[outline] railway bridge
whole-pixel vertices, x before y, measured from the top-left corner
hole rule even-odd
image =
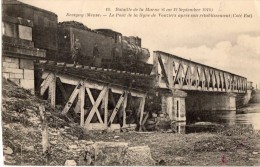
[[[241,104],[246,104],[250,97],[252,83],[248,82],[246,78],[218,69],[201,64],[159,51],[154,51],[153,71],[148,70],[149,76],[142,64],[133,67],[134,70],[127,69],[123,71],[113,69],[99,68],[91,66],[84,65],[76,65],[59,62],[46,61],[55,56],[58,51],[65,62],[66,60],[64,51],[71,48],[73,42],[64,45],[64,48],[58,50],[58,41],[55,29],[57,26],[57,15],[51,12],[46,11],[17,2],[10,4],[6,2],[3,19],[3,46],[2,63],[3,67],[2,74],[3,78],[9,79],[16,84],[41,96],[50,102],[53,106],[61,108],[61,112],[69,119],[73,119],[83,127],[89,130],[120,129],[125,128],[135,128],[144,129],[145,122],[154,110],[164,112],[164,115],[175,121],[186,121],[186,110],[234,110]],[[138,45],[132,52],[146,53],[142,59],[146,60],[147,56],[148,50],[141,48],[141,40],[136,38]],[[113,40],[109,37],[107,43],[110,46],[121,38],[120,32],[118,37]],[[90,42],[86,39],[94,40],[92,32],[88,31],[87,32],[89,38],[81,38],[81,41]],[[80,35],[81,29],[76,29],[69,33],[73,40],[73,33]],[[110,54],[110,51],[104,47],[104,55]],[[103,35],[98,37],[97,40],[103,42]],[[16,4],[18,8],[15,13],[12,9]],[[67,41],[67,35],[63,35],[63,42]],[[89,47],[85,52],[88,53],[90,49],[89,45],[85,45]],[[127,45],[130,49],[137,46]],[[144,70],[140,73],[140,69]]]
[[[22,47],[28,45],[22,41],[4,36],[3,49],[3,77],[11,80],[17,84],[41,96],[50,102],[53,106],[60,107],[62,113],[88,130],[97,130],[131,128],[135,128],[144,129],[151,110],[155,110],[152,106],[156,101],[160,101],[154,106],[159,106],[159,110],[164,112],[171,120],[178,121],[186,121],[186,110],[235,110],[238,105],[235,104],[247,103],[250,97],[251,87],[252,83],[248,82],[246,78],[218,69],[201,64],[159,51],[154,52],[154,60],[152,73],[150,75],[117,70],[78,65],[68,64],[60,62],[55,62],[43,60],[45,56],[44,50],[38,49],[32,46],[28,48]],[[156,100],[149,97],[156,96]]]
[[[247,81],[247,78],[202,64],[160,51],[154,51],[153,64],[154,64],[153,73],[156,77],[156,86],[163,92],[162,99],[162,111],[165,111],[169,116],[171,120],[180,121],[186,121],[186,111],[207,110],[205,111],[214,110],[236,110],[236,108],[247,103],[251,97],[252,83]]]
[[[72,64],[60,63],[49,61],[39,61],[35,66],[35,80],[37,93],[44,98],[49,100],[53,106],[60,106],[64,115],[71,115],[70,119],[75,119],[83,127],[89,130],[96,130],[134,128],[145,129],[144,125],[150,114],[151,106],[156,100],[149,98],[157,96],[161,112],[172,121],[186,121],[186,111],[207,110],[235,110],[241,104],[247,104],[251,95],[252,83],[248,82],[246,78],[235,74],[195,62],[173,55],[159,51],[155,51],[153,55],[154,60],[152,73],[150,75],[130,72],[79,65],[75,66]]]

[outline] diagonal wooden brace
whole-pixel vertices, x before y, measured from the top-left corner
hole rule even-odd
[[[50,73],[44,81],[42,82],[40,90],[40,95],[42,96],[45,92],[49,86],[52,82],[55,77],[53,73]]]
[[[149,116],[149,113],[147,112],[143,114],[145,115],[145,116],[143,120],[141,125],[142,125],[143,127],[146,122]]]
[[[86,90],[92,104],[93,106],[95,102],[95,101],[91,92],[89,88],[86,88]],[[98,109],[94,112],[96,112],[98,119],[101,124],[103,124],[103,121],[100,115],[100,113]]]
[[[87,127],[90,123],[90,122],[92,119],[94,115],[94,114],[96,111],[100,103],[104,97],[106,93],[108,90],[108,86],[104,86],[104,87],[100,93],[91,110],[85,122],[85,127]]]
[[[127,92],[123,92],[118,101],[114,109],[110,118],[108,122],[108,126],[110,126],[112,124],[115,117],[122,103],[126,97],[128,93]]]
[[[64,108],[62,112],[62,114],[66,114],[68,112],[72,105],[75,99],[79,92],[80,88],[80,87],[83,85],[79,82],[72,93],[69,99]]]

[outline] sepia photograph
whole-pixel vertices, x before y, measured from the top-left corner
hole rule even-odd
[[[260,166],[260,10],[260,0],[124,0],[1,0],[2,13],[1,78],[1,149],[0,164],[4,166]]]

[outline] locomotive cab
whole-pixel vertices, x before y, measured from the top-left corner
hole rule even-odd
[[[122,62],[123,55],[122,54],[122,34],[118,32],[114,31],[110,29],[96,29],[95,31],[105,36],[112,38],[114,42],[111,51],[111,57],[108,59],[104,58],[102,59],[103,65],[109,64],[108,66],[111,68],[117,68],[121,69],[125,68],[123,67],[124,62]]]
[[[118,32],[114,31],[110,29],[97,29],[94,31],[96,31],[101,34],[105,35],[105,36],[113,38],[115,43],[117,44],[117,43],[121,44],[122,42],[122,34]]]

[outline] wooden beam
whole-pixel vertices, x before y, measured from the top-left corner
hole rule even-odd
[[[150,113],[146,112],[146,116],[144,118],[142,122],[142,125],[143,127],[146,122],[149,116],[149,114]]]
[[[52,73],[51,72],[43,82],[42,81],[40,92],[41,97],[45,92],[51,83],[54,78],[54,74]]]
[[[86,87],[86,90],[92,104],[93,106],[95,102],[95,101],[91,92],[89,88]],[[96,112],[98,119],[101,124],[103,124],[103,121],[100,115],[100,113],[98,109],[94,112]]]
[[[56,79],[55,75],[54,75],[52,80],[49,85],[49,90],[48,99],[49,99],[52,106],[55,106],[56,104]]]
[[[80,97],[80,90],[79,93],[78,99],[76,105],[73,109],[75,113],[81,113],[81,111],[80,107],[81,107],[80,99],[79,95]]]
[[[62,103],[65,107],[66,102],[67,102],[69,97],[68,96],[67,92],[65,90],[65,88],[64,88],[62,83],[59,77],[56,77],[56,86],[60,89],[61,93],[62,96],[64,100],[63,101]],[[75,113],[77,112],[73,109]]]
[[[81,79],[79,79],[75,77],[67,76],[63,74],[57,74],[56,77],[59,77],[62,83],[63,83],[71,85],[77,85],[80,80]],[[91,89],[93,89],[102,90],[103,88],[106,84],[102,83],[99,83],[87,80],[86,82],[85,80],[85,86]],[[120,87],[118,86],[114,86],[114,84],[112,89],[111,87],[112,92],[116,93],[120,93],[121,94],[124,90]],[[132,96],[138,97],[142,97],[143,92],[140,92],[135,90],[131,90]]]
[[[118,101],[115,107],[109,120],[107,125],[110,126],[112,124],[115,117],[121,105],[128,93],[127,92],[123,92]]]
[[[83,128],[85,120],[84,119],[85,112],[84,108],[85,100],[85,87],[84,86],[81,86],[80,91],[79,97],[80,96],[79,98],[80,102],[80,126],[82,126]],[[84,85],[84,80],[82,84],[83,85]]]
[[[149,113],[145,112],[144,114],[145,116],[143,120],[141,125],[140,126],[139,132],[140,131],[147,131],[147,130],[144,125],[145,125],[146,122],[149,116]]]
[[[94,114],[96,111],[100,103],[104,97],[106,93],[108,90],[108,86],[104,86],[103,90],[101,91],[91,110],[85,122],[85,126],[87,129],[87,127],[90,123],[90,122],[92,119],[94,115]]]
[[[68,112],[72,105],[75,99],[79,92],[81,86],[82,86],[80,82],[78,82],[78,84],[75,88],[70,97],[64,108],[62,112],[62,114],[66,114]]]
[[[71,85],[75,85],[76,86],[81,80],[81,79],[71,76],[63,74],[59,74],[61,73],[57,74],[57,78],[58,76],[63,84],[64,83]]]
[[[140,112],[140,116],[139,125],[140,125],[139,132],[141,129],[143,118],[144,111],[145,101],[145,95],[141,100],[139,108]]]
[[[119,94],[122,94],[124,91],[124,89],[117,87],[114,86],[110,88],[111,92]]]
[[[92,89],[103,90],[103,89],[106,84],[102,83],[95,82],[87,80],[85,84],[86,85],[84,86]]]
[[[104,111],[104,123],[107,128],[108,116],[108,92],[109,94],[108,90],[105,94],[103,99],[102,102],[103,107]]]
[[[123,127],[127,126],[126,125],[126,111],[127,103],[127,99],[128,95],[126,95],[126,96],[123,103]]]
[[[41,75],[41,77],[44,81],[46,79],[51,72],[43,71]]]

